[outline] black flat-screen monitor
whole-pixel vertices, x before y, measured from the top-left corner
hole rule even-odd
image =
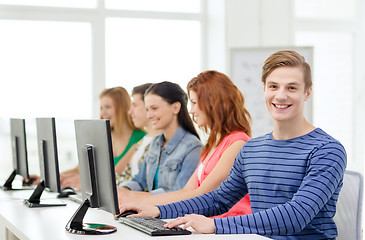
[[[40,173],[40,182],[29,199],[27,199],[23,202],[29,207],[42,207],[61,206],[65,206],[65,203],[50,202],[46,203],[42,203],[40,198],[45,188],[51,192],[59,193],[61,190],[59,173],[59,169],[57,147],[57,140],[56,133],[55,118],[36,118],[37,131],[38,153],[39,157]]]
[[[13,163],[14,170],[1,188],[4,190],[18,190],[33,189],[28,187],[24,187],[25,186],[29,186],[23,180],[23,187],[21,188],[13,188],[12,184],[16,176],[16,175],[20,175],[25,179],[29,179],[28,165],[26,136],[25,123],[25,119],[10,119],[11,144],[12,149]]]
[[[115,173],[114,166],[110,125],[109,120],[75,120],[75,130],[78,156],[80,179],[83,203],[75,213],[66,226],[66,230],[72,233],[83,234],[108,234],[116,231],[116,227],[97,223],[88,224],[83,222],[84,215],[89,207],[94,208],[100,208],[113,214],[118,215],[119,211]]]

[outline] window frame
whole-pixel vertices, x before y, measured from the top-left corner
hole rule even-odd
[[[92,97],[91,101],[92,105],[92,117],[99,117],[99,102],[98,97],[100,92],[105,88],[106,84],[105,80],[106,76],[105,51],[105,21],[107,17],[126,18],[163,19],[172,20],[195,20],[200,22],[201,26],[201,68],[204,68],[206,60],[206,27],[205,14],[206,4],[206,0],[200,0],[201,11],[198,13],[159,12],[110,9],[105,8],[105,0],[97,0],[97,5],[95,9],[85,8],[48,7],[40,6],[10,5],[0,4],[0,19],[15,20],[59,21],[76,22],[87,22],[91,24],[91,36],[92,48],[91,52],[92,80]]]

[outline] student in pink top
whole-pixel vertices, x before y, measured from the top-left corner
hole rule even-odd
[[[236,155],[246,142],[250,139],[251,133],[250,122],[251,118],[247,110],[244,105],[244,98],[242,94],[227,76],[222,73],[215,71],[205,71],[192,79],[188,84],[187,88],[191,104],[191,113],[196,124],[207,133],[210,133],[207,142],[203,148],[199,165],[183,189],[176,191],[147,197],[137,192],[127,191],[123,194],[119,194],[119,200],[121,212],[131,209],[138,212],[137,216],[150,216],[153,208],[156,204],[160,205],[182,200],[201,195],[217,188],[227,177],[233,164]],[[228,212],[217,217],[223,217],[250,214],[251,209],[248,195],[240,201]]]

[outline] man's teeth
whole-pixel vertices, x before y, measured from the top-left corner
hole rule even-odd
[[[284,109],[282,108],[286,108],[290,105],[280,105],[276,104],[274,105],[278,108]]]

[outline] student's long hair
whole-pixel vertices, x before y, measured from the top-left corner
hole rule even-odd
[[[196,92],[198,98],[197,103],[198,107],[206,114],[208,122],[202,128],[207,134],[210,129],[210,134],[206,144],[202,150],[202,156],[215,146],[219,144],[226,136],[235,131],[243,131],[251,138],[251,117],[244,105],[244,98],[242,94],[229,78],[229,77],[222,73],[210,70],[211,71],[204,71],[190,81],[187,86],[188,92],[192,91]],[[216,139],[218,135],[220,139]]]
[[[178,84],[166,81],[154,84],[146,90],[145,95],[152,94],[157,95],[164,99],[164,100],[170,104],[177,102],[181,103],[181,107],[177,117],[179,125],[187,131],[199,138],[199,136],[193,124],[192,120],[189,115],[187,108],[187,103],[188,99],[186,94],[183,90]]]
[[[99,99],[106,96],[111,98],[114,104],[115,110],[115,124],[116,125],[112,126],[112,130],[117,132],[117,133],[122,135],[123,133],[123,124],[125,124],[131,129],[136,129],[128,112],[131,106],[131,101],[130,97],[128,93],[124,88],[119,86],[119,87],[108,88],[103,90],[100,95]],[[101,115],[100,118],[102,118]]]

